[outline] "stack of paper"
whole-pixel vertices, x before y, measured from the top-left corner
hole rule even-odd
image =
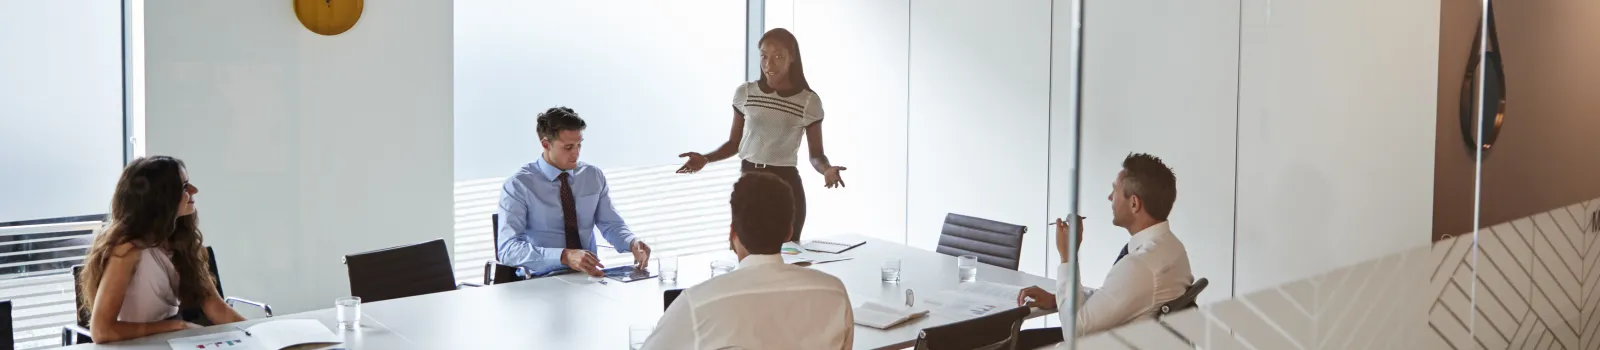
[[[785,264],[793,264],[808,263],[814,260],[799,244],[791,242],[784,242],[780,254]]]
[[[302,344],[341,343],[342,339],[336,336],[318,321],[306,319],[295,319],[264,322],[247,328],[242,331],[234,331],[190,337],[173,339],[167,341],[173,350],[215,349],[238,350],[256,349],[267,350],[278,350]]]
[[[920,309],[898,305],[891,305],[872,301],[868,301],[861,306],[853,310],[855,324],[881,329],[888,329],[911,320],[921,317],[929,313],[928,309]]]
[[[1016,297],[1023,287],[983,281],[962,283],[957,289],[942,291],[934,295],[928,303],[937,305],[934,313],[943,316],[957,317],[962,319],[992,314],[1018,307]]]

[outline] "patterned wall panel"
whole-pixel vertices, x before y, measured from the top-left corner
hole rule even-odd
[[[1078,349],[1174,349],[1196,347],[1208,349],[1567,349],[1600,350],[1600,246],[1600,198],[1481,229],[1475,250],[1470,233],[1422,247],[1159,319],[1143,321],[1079,339]]]
[[[1478,249],[1473,251],[1471,233],[1437,243],[1434,249],[1438,261],[1431,288],[1437,299],[1429,311],[1429,326],[1448,349],[1600,349],[1595,309],[1600,302],[1600,267],[1600,242],[1593,231],[1592,215],[1600,201],[1588,201],[1481,229],[1477,238]]]
[[[1431,259],[1429,247],[1420,247],[1383,258],[1340,269],[1314,277],[1168,316],[1159,320],[1147,320],[1079,339],[1078,349],[1182,349],[1191,344],[1206,349],[1405,349],[1429,348],[1428,341],[1424,318],[1431,297],[1426,282],[1436,259]]]

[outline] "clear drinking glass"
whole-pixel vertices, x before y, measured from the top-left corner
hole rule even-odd
[[[641,349],[646,341],[653,331],[654,325],[648,324],[635,324],[629,326],[629,344],[631,350],[637,350]]]
[[[957,261],[958,275],[959,282],[975,282],[977,279],[977,271],[978,257],[973,255],[964,255],[958,257]]]
[[[880,272],[881,272],[881,281],[888,283],[898,283],[900,280],[900,275],[902,263],[900,259],[896,258],[890,258],[883,261]]]
[[[676,283],[678,276],[678,257],[660,257],[655,259],[654,264],[658,268],[660,281],[663,283]]]
[[[353,330],[358,329],[361,316],[360,305],[362,300],[358,297],[350,296],[336,299],[335,302],[337,318],[339,328],[347,330]]]
[[[735,263],[731,261],[719,258],[710,262],[711,274],[714,277],[730,272],[735,268]]]

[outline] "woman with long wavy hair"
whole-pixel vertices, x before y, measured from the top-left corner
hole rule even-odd
[[[199,306],[208,319],[218,324],[242,321],[243,317],[226,305],[214,288],[201,233],[198,228],[194,196],[199,190],[189,182],[183,161],[167,156],[137,158],[126,166],[115,189],[107,228],[95,238],[86,258],[84,269],[78,281],[84,294],[80,308],[90,312],[90,335],[98,344],[197,327],[178,318],[180,306]]]
[[[741,173],[762,172],[777,175],[790,186],[795,201],[791,241],[799,242],[806,217],[805,193],[796,165],[801,136],[805,135],[812,168],[824,176],[825,188],[844,187],[840,173],[847,168],[831,164],[824,152],[822,132],[823,108],[819,97],[806,80],[797,38],[787,29],[777,28],[766,32],[758,42],[761,60],[761,77],[756,81],[740,84],[733,97],[733,121],[728,140],[710,153],[687,152],[679,155],[687,161],[677,173],[694,173],[700,171],[706,164],[737,156],[743,159]]]

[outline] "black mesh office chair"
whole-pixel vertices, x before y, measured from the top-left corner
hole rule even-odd
[[[61,340],[63,346],[93,342],[89,330],[90,314],[87,307],[77,307],[84,305],[83,295],[80,277],[84,265],[73,265],[71,271],[73,279],[76,313],[76,323],[62,327]],[[267,317],[273,317],[272,307],[268,304],[238,297],[226,296],[223,290],[214,247],[205,247],[209,266],[208,270],[213,280],[213,285],[219,296],[223,296],[224,302],[231,307],[241,304],[251,305],[261,309]],[[179,318],[188,322],[204,326],[215,325],[204,314],[203,309],[196,307],[186,307],[180,309]]]
[[[1013,270],[1017,269],[1020,263],[1021,246],[1027,227],[951,213],[946,217],[936,251],[950,256],[975,255],[980,262]]]
[[[12,312],[13,306],[11,300],[0,301],[0,319],[0,331],[4,332],[3,336],[0,336],[0,341],[4,342],[0,345],[0,350],[15,350],[14,326],[12,319]]]
[[[207,259],[209,264],[209,271],[213,279],[214,286],[219,296],[223,296],[223,300],[228,306],[233,307],[237,304],[244,304],[253,306],[260,309],[265,313],[266,317],[273,317],[272,307],[268,304],[243,298],[228,296],[224,291],[221,280],[215,252],[213,247],[206,246]],[[198,308],[188,308],[183,310],[182,317],[184,319],[197,324],[207,326],[215,324],[207,319],[202,309]]]
[[[1162,305],[1160,309],[1160,315],[1165,315],[1197,307],[1196,299],[1201,292],[1210,284],[1206,278],[1199,278],[1181,295],[1177,298]]]
[[[348,271],[351,295],[361,298],[362,302],[372,302],[454,290],[462,286],[482,286],[477,284],[456,282],[447,246],[442,238],[425,242],[348,255],[343,258]]]
[[[1020,327],[1030,312],[1029,307],[1019,307],[1002,312],[964,321],[924,329],[919,333],[915,346],[916,350],[1013,350],[1016,346]]]
[[[528,275],[523,267],[506,265],[498,263],[499,253],[499,242],[498,238],[499,218],[499,214],[491,214],[491,230],[492,244],[494,244],[494,259],[485,262],[484,273],[484,285],[491,285],[499,283],[507,283],[525,280]]]
[[[63,327],[61,335],[61,342],[62,346],[68,346],[76,344],[84,344],[93,342],[88,329],[88,324],[90,317],[82,289],[80,275],[85,265],[80,265],[71,266],[75,303],[75,323]]]

